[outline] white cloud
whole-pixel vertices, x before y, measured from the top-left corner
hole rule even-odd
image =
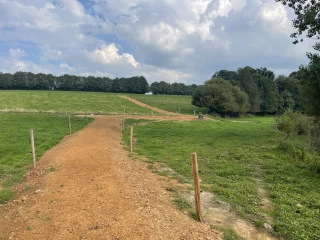
[[[62,51],[58,50],[52,48],[46,44],[45,44],[41,46],[42,54],[42,59],[45,60],[56,60],[60,59],[62,55]]]
[[[76,70],[74,68],[69,66],[67,63],[62,63],[59,65],[61,69],[65,69],[71,72],[74,72]]]
[[[24,50],[16,49],[9,49],[9,56],[14,59],[18,59],[17,60],[26,55],[26,54]]]
[[[129,64],[133,66],[135,68],[139,67],[139,63],[137,62],[136,61],[132,55],[127,53],[119,54],[119,50],[114,43],[112,43],[108,45],[104,44],[99,48],[101,49],[96,49],[90,52],[87,52],[87,54],[92,61],[96,61],[102,63],[100,64],[109,65],[114,65]]]

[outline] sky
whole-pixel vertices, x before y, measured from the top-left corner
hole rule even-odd
[[[297,70],[301,64],[307,64],[306,52],[310,52],[314,43],[310,40],[294,45],[290,36],[293,31],[292,22],[295,16],[292,10],[272,0],[103,0],[0,0],[0,72],[13,72],[20,71],[50,73],[57,76],[65,74],[88,76],[104,76],[112,78],[119,77],[144,76],[151,83],[157,81],[176,82],[188,84],[200,84],[209,79],[215,72],[223,69],[236,70],[240,67],[250,66],[254,68],[266,67],[276,73],[286,75]]]

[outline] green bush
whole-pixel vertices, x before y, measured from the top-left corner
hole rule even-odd
[[[310,128],[308,134],[308,140],[309,144],[315,151],[320,152],[320,123],[319,119],[318,121],[315,120],[313,124]]]
[[[293,110],[287,110],[286,112],[277,118],[276,123],[276,127],[278,130],[283,132],[287,134],[286,139],[288,139],[289,135],[294,133],[300,135],[306,135],[309,131],[310,127],[312,123],[312,118],[309,117],[303,114],[296,112],[291,111]]]
[[[279,145],[279,149],[283,151],[289,156],[299,162],[304,166],[312,170],[317,170],[315,171],[320,172],[320,156],[310,148],[294,145],[294,144],[287,141],[282,141]]]

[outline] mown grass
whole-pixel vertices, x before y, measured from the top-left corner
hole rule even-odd
[[[12,189],[10,189],[13,185],[21,181],[26,169],[26,166],[32,163],[32,159],[30,141],[30,129],[34,129],[35,146],[37,160],[46,151],[58,143],[65,135],[69,134],[68,123],[68,118],[66,115],[34,114],[0,113],[0,120],[1,124],[0,129],[0,183],[3,188],[0,192],[0,204],[8,200],[9,200],[13,193]],[[88,122],[93,120],[89,118],[71,117],[72,133],[80,129]]]
[[[9,90],[0,90],[0,110],[33,112],[54,112],[61,113],[84,114],[84,113],[91,114],[142,114],[149,115],[151,114],[150,110],[141,107],[127,100],[120,98],[117,94],[97,92],[84,92],[62,91],[45,91]]]
[[[133,98],[134,98],[139,101],[149,105],[155,107],[168,111],[177,113],[193,115],[195,110],[196,115],[198,115],[200,111],[201,112],[206,115],[206,109],[197,107],[191,104],[192,98],[191,96],[169,95],[146,95],[130,94],[126,95]]]
[[[298,159],[294,159],[279,148],[279,143],[284,140],[284,135],[273,128],[274,119],[270,117],[250,117],[234,121],[226,119],[218,121],[168,122],[150,122],[146,125],[136,125],[134,129],[135,146],[134,151],[139,154],[146,156],[152,161],[164,163],[173,169],[191,183],[192,179],[191,171],[190,152],[197,152],[201,179],[203,183],[221,199],[230,203],[234,210],[241,216],[253,222],[258,227],[262,226],[267,220],[267,216],[274,218],[273,226],[275,234],[285,238],[297,240],[304,239],[308,240],[320,239],[320,174],[312,170]],[[274,210],[264,210],[261,205],[262,199],[258,192],[257,178],[261,180],[265,189],[268,193],[270,200],[274,206]],[[304,145],[305,137],[295,136],[288,140],[294,144]],[[127,127],[124,133],[124,140],[127,144],[129,132]],[[136,120],[126,120],[126,126],[136,124]]]

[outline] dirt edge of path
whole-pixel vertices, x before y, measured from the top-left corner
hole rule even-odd
[[[142,107],[150,109],[156,112],[164,114],[164,115],[175,116],[179,115],[179,114],[171,112],[158,108],[148,105],[137,100],[127,96],[123,95],[119,95],[119,97],[120,97],[136,104],[137,105],[138,105]]]

